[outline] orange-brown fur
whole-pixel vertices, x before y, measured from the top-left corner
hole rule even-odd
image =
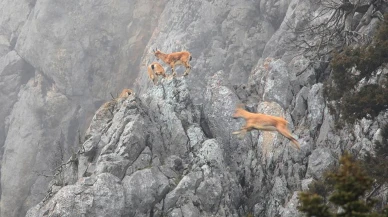
[[[162,65],[157,62],[152,62],[148,67],[148,75],[151,81],[152,80],[154,84],[155,86],[157,82],[157,76],[161,76],[166,77],[165,71]]]
[[[119,94],[119,98],[123,98],[130,97],[128,96],[133,94],[133,91],[130,89],[123,89],[120,95]]]
[[[184,75],[184,76],[188,75],[191,69],[191,66],[189,62],[191,59],[191,54],[187,51],[176,52],[168,54],[164,53],[163,53],[159,50],[155,50],[154,53],[157,59],[160,59],[171,67],[173,76],[176,76],[175,70],[175,66],[178,65],[182,65],[186,67],[186,69]]]
[[[277,131],[287,138],[293,143],[295,148],[300,149],[300,145],[298,141],[293,137],[287,128],[287,122],[284,118],[258,113],[252,113],[247,111],[240,107],[237,107],[235,112],[232,118],[244,118],[246,122],[245,126],[244,126],[238,131],[232,133],[235,134],[240,134],[241,137],[245,136],[246,133],[254,129],[268,131]]]
[[[129,89],[123,89],[119,96],[119,97],[116,98],[110,101],[104,103],[101,107],[105,109],[113,109],[119,101],[123,100],[125,98],[129,97],[129,96],[134,94],[133,90]]]

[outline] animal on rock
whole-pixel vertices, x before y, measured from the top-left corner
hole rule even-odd
[[[163,67],[160,63],[156,62],[152,62],[148,67],[148,75],[151,81],[152,80],[155,86],[157,84],[158,76],[161,76],[166,77],[165,71]]]
[[[287,127],[287,121],[283,118],[259,113],[255,113],[249,112],[243,109],[242,105],[238,105],[232,118],[244,118],[246,122],[244,126],[238,131],[233,132],[232,134],[237,134],[240,138],[244,137],[247,132],[254,129],[268,131],[277,131],[290,140],[293,144],[296,149],[300,150],[300,145],[298,141],[292,136]]]
[[[110,111],[112,114],[112,112],[117,104],[117,103],[121,102],[127,98],[132,95],[134,95],[134,91],[130,89],[123,89],[119,96],[118,97],[113,99],[109,101],[104,103],[101,107],[100,109]]]
[[[120,95],[119,94],[119,98],[124,98],[129,97],[129,96],[134,94],[134,92],[130,89],[123,89]]]
[[[173,76],[176,76],[175,67],[177,65],[182,65],[186,67],[186,69],[184,73],[184,76],[188,75],[191,69],[191,66],[189,62],[191,61],[192,57],[190,53],[191,52],[186,51],[176,52],[168,54],[162,52],[156,48],[156,50],[153,50],[154,54],[158,60],[160,59],[171,67]]]

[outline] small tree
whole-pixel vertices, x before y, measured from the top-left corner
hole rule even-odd
[[[378,0],[362,1],[358,0],[309,0],[308,2],[313,10],[307,12],[301,21],[291,19],[286,22],[290,34],[296,36],[291,39],[285,41],[284,45],[294,51],[295,48],[312,61],[320,61],[327,58],[324,57],[336,50],[342,50],[343,47],[353,44],[369,44],[371,38],[367,35],[360,32],[359,31],[362,26],[368,25],[373,17],[377,17],[382,20],[382,4],[387,4]],[[362,14],[362,19],[357,18],[356,14]]]
[[[299,211],[306,213],[308,217],[379,217],[388,216],[385,211],[383,215],[372,211],[373,205],[375,204],[375,200],[369,198],[366,200],[363,199],[366,194],[371,187],[373,182],[371,178],[368,177],[359,164],[349,154],[345,153],[340,160],[340,168],[336,171],[327,173],[326,177],[334,187],[333,193],[329,197],[329,203],[325,204],[322,196],[312,192],[302,192],[299,194],[300,204],[298,207]]]
[[[331,101],[327,104],[333,109],[330,110],[332,114],[338,116],[337,120],[352,124],[357,120],[365,117],[372,118],[376,116],[382,111],[388,108],[388,78],[386,77],[378,83],[367,83],[359,88],[360,81],[364,80],[368,81],[368,79],[376,75],[377,70],[388,62],[388,14],[386,14],[384,19],[380,24],[374,35],[372,42],[367,45],[357,47],[351,46],[346,47],[341,53],[334,53],[333,57],[330,63],[332,70],[330,79],[325,83],[324,94],[326,100]]]

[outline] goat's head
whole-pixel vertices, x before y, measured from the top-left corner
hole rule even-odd
[[[235,112],[232,117],[235,119],[238,118],[243,117],[243,112],[245,111],[243,107],[243,104],[240,104],[236,107]]]
[[[156,48],[157,49],[153,50],[153,52],[157,60],[159,60],[159,56],[161,53],[161,51]]]
[[[123,89],[120,95],[119,94],[119,98],[124,98],[128,97],[133,94],[133,91],[130,89]]]

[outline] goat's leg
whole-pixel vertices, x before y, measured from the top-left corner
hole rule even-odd
[[[243,129],[241,129],[241,130],[233,132],[232,134],[234,135],[238,135],[239,140],[240,139],[243,139],[245,136],[247,132],[247,130]]]
[[[278,127],[278,132],[280,133],[287,138],[292,142],[294,147],[299,150],[300,150],[300,145],[299,143],[291,134],[285,127]]]
[[[238,135],[239,140],[240,139],[243,139],[248,131],[252,130],[253,128],[250,126],[246,124],[244,127],[243,127],[238,131],[233,132],[232,134],[237,135]]]
[[[255,128],[259,130],[268,131],[276,131],[277,129],[276,127],[272,126],[257,125],[255,125]]]
[[[175,64],[173,63],[170,64],[172,71],[172,76],[175,77],[176,75],[175,68]]]
[[[184,62],[184,64],[186,68],[184,75],[184,76],[188,75],[191,69],[191,65],[187,62]]]
[[[242,131],[242,129],[237,131],[232,132],[233,135],[237,135],[241,133]]]
[[[149,67],[147,71],[149,78],[149,79],[155,83],[154,80],[154,75],[155,77],[153,70]]]
[[[156,85],[158,81],[158,77],[156,75],[153,79],[154,86],[155,85]]]
[[[152,74],[150,74],[149,76],[150,80],[154,83],[155,86],[155,80],[156,82],[155,76]]]

